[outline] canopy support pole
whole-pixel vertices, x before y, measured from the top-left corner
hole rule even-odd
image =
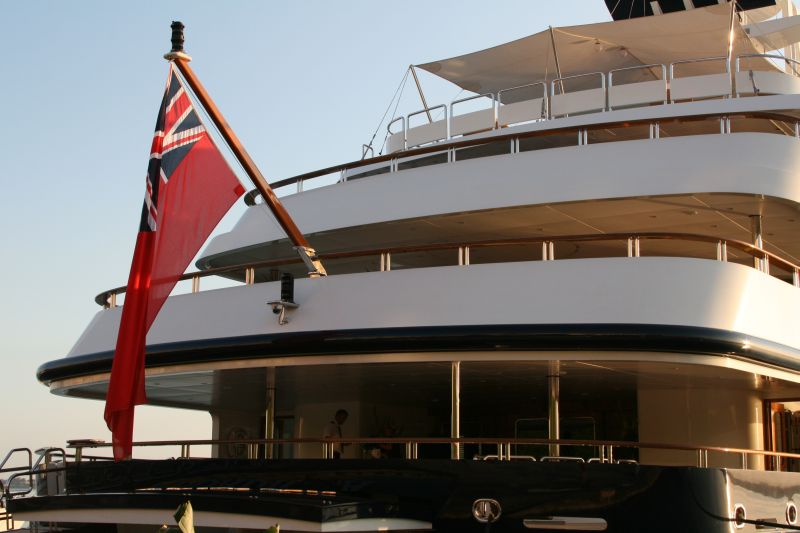
[[[422,90],[421,85],[417,76],[414,66],[410,64],[409,68],[411,72],[417,88],[420,97],[426,114],[430,124],[433,122],[426,99]]]
[[[183,24],[179,22],[172,22],[172,51],[164,56],[167,60],[173,62],[201,104],[223,138],[259,192],[277,221],[291,241],[295,249],[306,266],[311,277],[326,276],[325,269],[306,239],[271,188],[217,107],[188,64],[191,59],[183,50]]]
[[[555,63],[560,86],[561,94],[564,94],[563,80],[559,79],[563,77],[561,70],[558,56],[554,34],[554,30],[552,26],[549,26],[549,30],[550,34],[553,53],[555,59]]]

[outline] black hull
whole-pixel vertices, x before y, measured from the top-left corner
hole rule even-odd
[[[732,530],[731,473],[735,472],[736,484],[746,486],[751,498],[773,501],[776,511],[762,519],[787,524],[779,511],[800,488],[800,474],[703,468],[646,466],[630,464],[456,461],[448,460],[270,460],[181,459],[160,461],[137,460],[115,464],[102,462],[70,464],[67,471],[67,495],[12,499],[8,503],[9,511],[23,518],[26,512],[105,508],[174,509],[180,502],[190,499],[196,511],[235,513],[301,520],[317,524],[365,518],[401,518],[430,522],[434,531],[484,532],[488,529],[471,515],[474,501],[483,498],[495,499],[503,507],[501,517],[489,527],[491,531],[527,532],[522,520],[559,516],[605,519],[608,532],[720,532]]]

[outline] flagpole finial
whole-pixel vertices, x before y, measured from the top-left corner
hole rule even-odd
[[[189,61],[191,61],[191,57],[187,55],[184,51],[183,45],[185,41],[183,31],[185,27],[183,23],[179,21],[172,21],[171,26],[172,31],[171,38],[172,50],[167,54],[165,54],[164,58],[171,61],[178,59]]]
[[[173,21],[171,24],[172,34],[171,38],[172,48],[171,52],[183,52],[183,45],[185,40],[184,38],[183,31],[185,27],[182,22],[178,21]]]

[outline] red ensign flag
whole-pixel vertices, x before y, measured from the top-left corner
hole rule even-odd
[[[145,371],[145,341],[147,332],[168,296],[216,225],[245,190],[242,186],[214,144],[193,107],[174,66],[170,63],[168,82],[159,112],[148,167],[145,200],[123,307],[105,408],[105,421],[112,432],[114,459],[121,460],[131,457],[135,405],[146,403],[144,375]]]

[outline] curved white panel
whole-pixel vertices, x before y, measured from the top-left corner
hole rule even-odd
[[[307,234],[348,227],[441,214],[509,207],[596,199],[712,192],[759,194],[800,202],[800,140],[786,136],[757,133],[734,133],[631,141],[541,150],[434,165],[337,184],[286,197],[282,201],[302,231]],[[248,209],[232,231],[212,239],[202,257],[285,238],[284,234],[263,205]]]
[[[491,324],[547,324],[626,323],[696,326],[733,331],[800,349],[800,297],[799,289],[746,266],[703,259],[645,257],[543,261],[445,267],[343,275],[296,280],[296,300],[301,306],[289,315],[290,323],[280,327],[266,301],[277,299],[280,290],[277,281],[170,297],[148,335],[148,344],[153,344],[261,334],[346,329]],[[73,356],[113,350],[121,308],[99,311],[69,355]]]

